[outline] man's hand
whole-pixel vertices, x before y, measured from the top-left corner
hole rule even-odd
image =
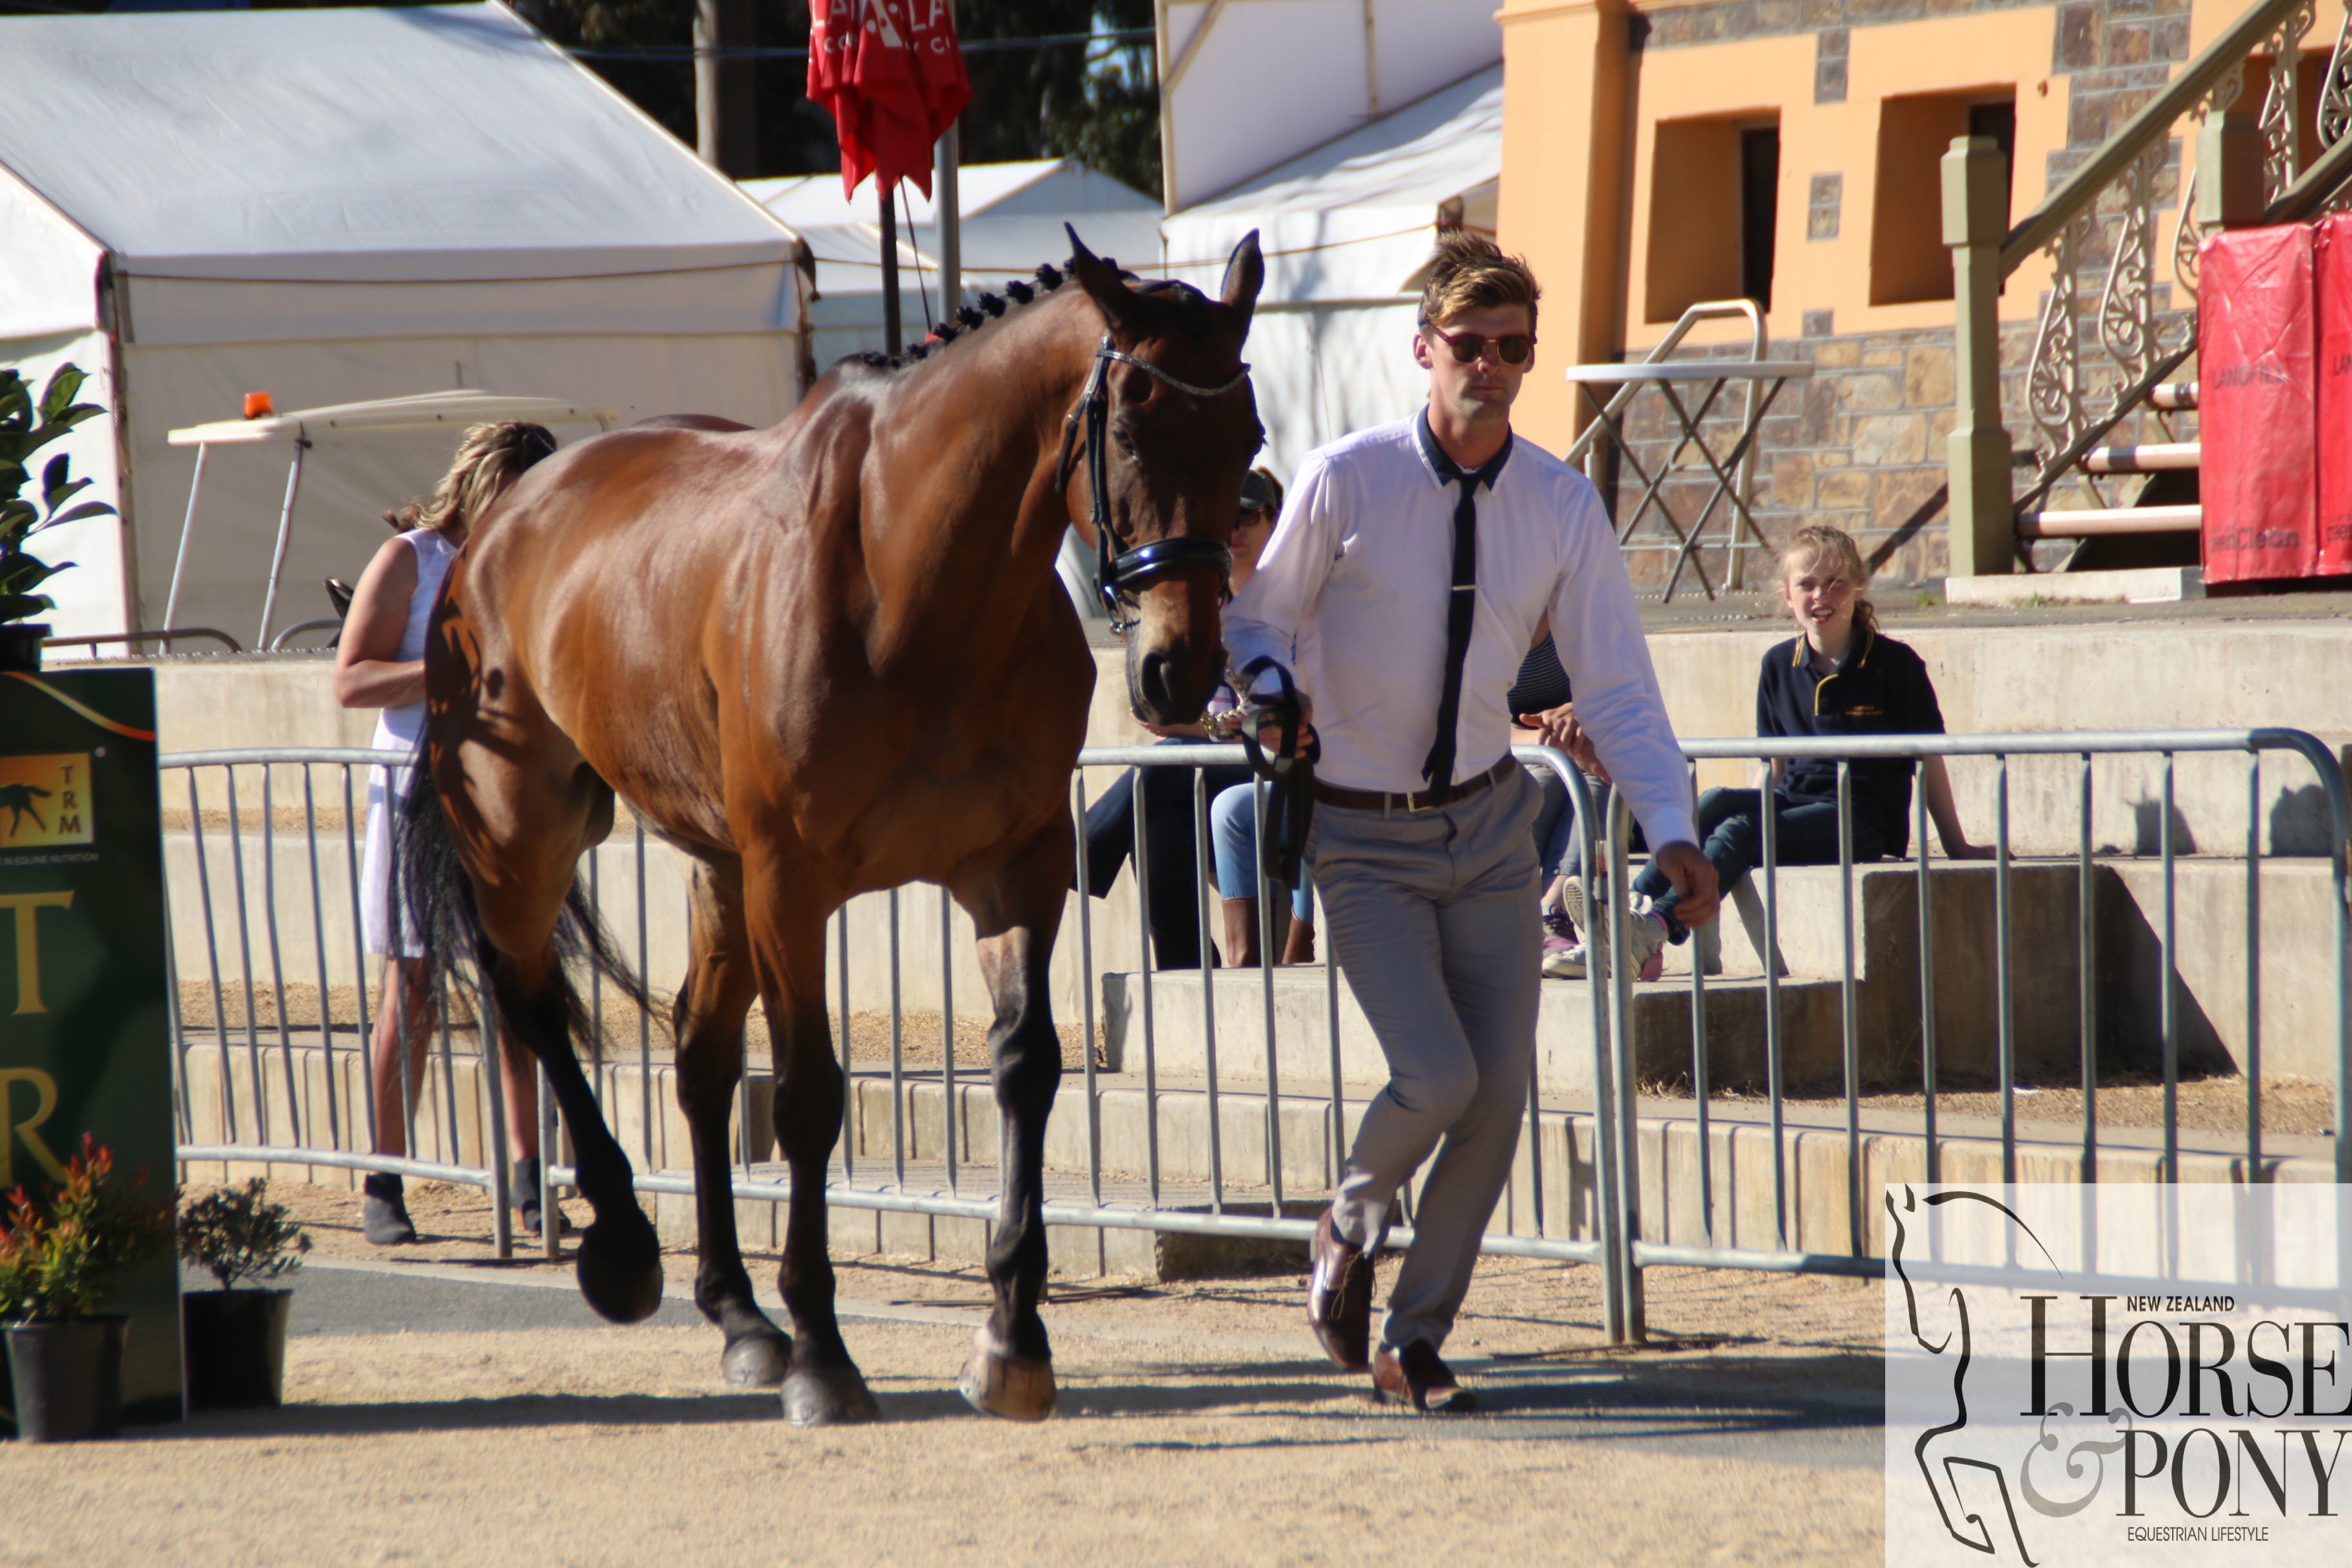
[[[1282,729],[1279,717],[1259,700],[1262,694],[1253,694],[1247,698],[1250,717],[1256,723],[1259,745],[1269,757],[1281,756]],[[1312,720],[1313,711],[1311,696],[1299,690],[1297,695],[1300,714],[1297,742],[1289,755],[1296,757],[1307,755],[1316,739]]]
[[[1543,712],[1516,716],[1514,722],[1523,729],[1538,732],[1541,742],[1562,751],[1583,771],[1610,783],[1610,775],[1599,759],[1591,737],[1577,719],[1572,702]]]
[[[1696,928],[1713,921],[1720,909],[1717,870],[1696,847],[1685,841],[1674,841],[1660,847],[1653,852],[1652,862],[1670,881],[1677,896],[1675,915],[1683,926]]]

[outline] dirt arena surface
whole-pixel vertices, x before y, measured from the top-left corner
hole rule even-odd
[[[1882,1562],[1880,1288],[1844,1280],[1660,1269],[1647,1275],[1654,1346],[1626,1353],[1603,1347],[1592,1270],[1487,1259],[1448,1352],[1486,1406],[1479,1416],[1433,1421],[1383,1408],[1311,1350],[1298,1276],[1158,1285],[1093,1281],[1056,1290],[1047,1309],[1061,1383],[1061,1415],[1038,1427],[977,1417],[953,1391],[985,1293],[977,1272],[874,1259],[839,1262],[845,1333],[887,1414],[875,1427],[804,1431],[782,1424],[774,1394],[728,1390],[717,1378],[718,1337],[681,1298],[634,1328],[598,1325],[570,1287],[570,1265],[491,1258],[486,1204],[472,1190],[411,1184],[424,1246],[378,1252],[358,1239],[354,1194],[279,1184],[318,1243],[298,1287],[285,1409],[216,1415],[98,1445],[0,1447],[0,1563],[1853,1563]],[[671,1255],[672,1296],[684,1298],[692,1258]],[[751,1260],[763,1298],[772,1295],[774,1261]]]

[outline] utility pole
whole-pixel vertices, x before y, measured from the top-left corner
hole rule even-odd
[[[757,62],[748,55],[728,56],[721,51],[749,49],[753,44],[753,0],[697,0],[693,32],[698,152],[704,161],[732,178],[740,179],[757,174]]]

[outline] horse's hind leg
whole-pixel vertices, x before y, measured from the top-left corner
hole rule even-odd
[[[997,1008],[991,1034],[996,1090],[1002,1117],[1003,1200],[987,1266],[996,1300],[960,1384],[966,1400],[984,1413],[1013,1419],[1042,1420],[1052,1415],[1057,1400],[1047,1337],[1038,1309],[1049,1264],[1041,1192],[1045,1128],[1061,1075],[1061,1044],[1050,1013],[1049,962],[1073,868],[1074,841],[1066,821],[1056,820],[992,877],[953,889],[978,925],[982,965]]]
[[[825,1180],[843,1120],[844,1077],[832,1054],[824,999],[825,903],[806,891],[807,879],[771,864],[747,869],[748,921],[761,979],[775,1066],[774,1124],[790,1172],[791,1195],[780,1282],[796,1338],[782,1394],[784,1415],[796,1425],[823,1425],[876,1420],[881,1413],[840,1335],[835,1306],[835,1276],[830,1259]]]
[[[728,1129],[743,1064],[743,1020],[757,988],[743,918],[741,864],[731,858],[698,863],[693,878],[692,958],[688,978],[677,1001],[673,1025],[677,1044],[677,1095],[689,1126],[694,1159],[700,1262],[694,1289],[697,1306],[726,1336],[721,1367],[728,1384],[772,1387],[784,1382],[793,1345],[757,1306],[740,1251],[732,1195]]]

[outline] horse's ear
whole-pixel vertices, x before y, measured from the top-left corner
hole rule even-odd
[[[1095,300],[1114,330],[1131,328],[1139,301],[1115,268],[1094,255],[1077,236],[1074,226],[1066,222],[1065,227],[1072,245],[1071,270],[1089,297]]]
[[[1255,302],[1263,286],[1265,270],[1257,230],[1252,228],[1237,245],[1229,260],[1221,289],[1222,301],[1239,313],[1245,330],[1254,310]]]

